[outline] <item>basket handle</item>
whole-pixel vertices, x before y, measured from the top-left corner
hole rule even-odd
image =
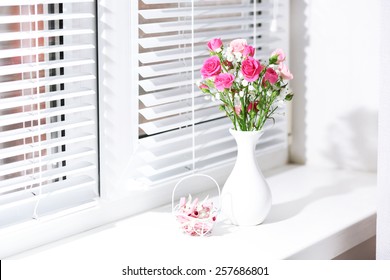
[[[176,184],[172,192],[172,212],[174,212],[174,206],[175,192],[177,188],[180,184],[183,181],[191,177],[195,177],[197,176],[201,177],[205,177],[213,181],[217,187],[218,193],[218,200],[219,206],[220,208],[221,198],[221,192],[220,187],[216,180],[210,176],[205,174],[200,174],[191,174],[180,179]]]

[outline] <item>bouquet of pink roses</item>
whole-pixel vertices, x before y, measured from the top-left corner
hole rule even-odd
[[[255,50],[253,46],[247,44],[246,40],[240,39],[233,40],[228,47],[224,47],[221,39],[216,38],[209,41],[207,45],[210,52],[211,57],[205,60],[201,70],[202,79],[198,85],[202,92],[209,95],[214,99],[220,100],[222,104],[220,107],[232,121],[235,130],[248,131],[256,131],[261,130],[268,119],[273,119],[273,115],[277,109],[283,102],[292,100],[293,94],[287,90],[288,81],[294,77],[284,63],[286,57],[282,50],[278,49],[273,52],[267,62],[262,63],[254,58]]]

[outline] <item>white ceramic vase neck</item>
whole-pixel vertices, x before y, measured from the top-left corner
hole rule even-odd
[[[259,138],[260,138],[264,131],[237,131],[230,128],[230,132],[236,140],[238,153],[235,165],[232,172],[226,182],[222,191],[222,212],[230,219],[233,224],[240,225],[256,225],[262,223],[268,214],[270,209],[272,200],[270,190],[266,181],[260,169],[259,169],[255,155],[255,147]]]
[[[263,135],[264,131],[238,131],[231,129],[229,131],[234,137],[237,144],[237,157],[235,165],[238,168],[243,165],[254,167],[256,167],[258,170],[260,172],[255,155],[255,147],[259,138]]]

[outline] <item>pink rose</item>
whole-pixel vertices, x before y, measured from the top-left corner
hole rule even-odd
[[[245,47],[243,51],[243,56],[245,57],[249,56],[253,57],[255,53],[255,48],[252,46],[249,45],[245,46]]]
[[[230,44],[231,49],[232,47],[232,52],[238,52],[243,53],[244,50],[247,45],[247,41],[244,39],[234,39]]]
[[[293,79],[293,74],[291,73],[286,65],[282,63],[280,63],[278,67],[278,69],[282,78],[285,80],[289,80]]]
[[[211,56],[210,58],[206,59],[201,69],[201,74],[203,78],[208,78],[217,75],[221,72],[221,65],[218,56]]]
[[[251,57],[247,57],[242,63],[241,71],[246,81],[251,82],[257,80],[261,71],[263,70],[264,66],[261,65],[260,62]]]
[[[219,49],[221,48],[222,44],[222,42],[220,38],[213,38],[215,39],[211,39],[207,44],[208,47],[210,51],[214,51],[214,52]]]
[[[278,64],[284,61],[286,57],[283,51],[284,50],[279,49],[276,49],[273,53],[272,51],[271,57],[276,57],[277,61],[276,59],[276,64]]]
[[[269,81],[271,85],[276,83],[278,79],[278,75],[275,70],[271,69],[273,68],[268,68],[265,73],[263,82]]]
[[[220,91],[222,91],[225,89],[231,88],[232,85],[234,80],[234,75],[233,75],[229,73],[221,73],[215,77],[214,83],[216,88]]]

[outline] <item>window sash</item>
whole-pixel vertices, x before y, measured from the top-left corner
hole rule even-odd
[[[93,201],[99,196],[98,181],[98,157],[97,112],[96,37],[95,16],[96,4],[92,1],[31,1],[15,0],[13,1],[1,1],[0,28],[0,106],[0,228],[43,217],[86,204]]]

